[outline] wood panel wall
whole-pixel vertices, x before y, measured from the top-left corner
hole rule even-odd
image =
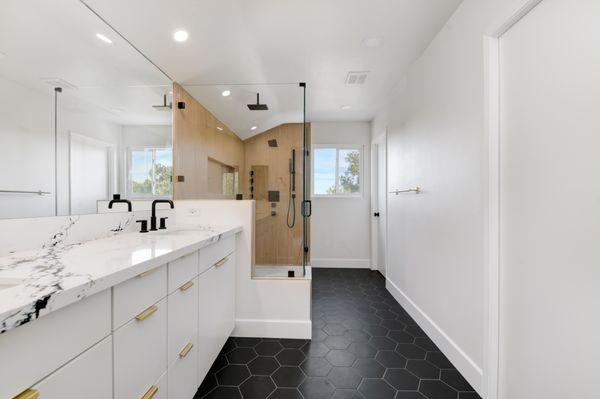
[[[279,201],[273,209],[265,196],[255,192],[256,206],[255,259],[256,265],[302,265],[302,219],[300,209],[302,198],[303,177],[302,164],[303,124],[284,124],[244,141],[245,155],[245,168],[246,174],[240,180],[244,182],[244,198],[248,198],[250,193],[249,188],[250,171],[254,167],[258,167],[263,174],[266,166],[267,191],[279,191]],[[286,222],[288,206],[290,197],[289,192],[290,175],[289,170],[289,160],[292,156],[292,149],[296,149],[296,207],[295,211],[296,223],[292,229],[288,228]],[[268,145],[268,140],[277,140],[278,147],[274,148]],[[265,184],[259,184],[255,189],[260,189]],[[276,213],[273,217],[271,211]]]
[[[175,83],[173,89],[173,151],[174,199],[190,199],[223,198],[222,194],[213,192],[218,185],[209,186],[209,158],[227,166],[238,168],[241,183],[245,175],[244,166],[244,144],[241,139],[190,95],[183,87]],[[176,108],[179,101],[185,102],[186,107],[182,110]],[[185,182],[177,182],[177,176],[185,176]],[[218,130],[217,126],[223,127],[223,131]]]

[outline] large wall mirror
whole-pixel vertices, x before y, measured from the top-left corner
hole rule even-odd
[[[0,4],[0,149],[0,218],[15,218],[94,213],[102,211],[114,193],[132,199],[172,198],[172,82],[168,77],[78,0],[3,0]]]

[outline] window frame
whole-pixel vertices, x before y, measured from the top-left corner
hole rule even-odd
[[[360,144],[312,144],[311,149],[312,153],[310,157],[311,161],[310,179],[311,183],[311,198],[347,198],[362,198],[364,195],[363,185],[364,181],[364,145]],[[336,193],[334,194],[316,194],[314,186],[315,184],[315,152],[319,149],[336,149],[335,179]],[[359,173],[358,178],[359,190],[354,193],[346,193],[346,194],[338,192],[340,174],[339,173],[339,154],[340,150],[357,150],[359,153]]]
[[[172,195],[155,195],[151,194],[145,195],[137,193],[133,193],[132,166],[132,152],[136,151],[157,150],[166,150],[170,149],[172,153],[172,164],[173,162],[173,151],[172,147],[164,146],[133,146],[131,147],[127,147],[125,157],[126,155],[127,172],[125,177],[125,181],[127,196],[127,198],[134,199],[142,200],[155,199],[172,199]],[[173,191],[173,180],[172,182],[172,193]]]

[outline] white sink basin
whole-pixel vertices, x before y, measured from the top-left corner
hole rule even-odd
[[[24,280],[25,279],[17,278],[4,278],[0,277],[0,292],[4,290],[12,288],[19,285],[23,284]]]

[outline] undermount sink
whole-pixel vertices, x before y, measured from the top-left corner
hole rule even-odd
[[[19,285],[23,284],[24,280],[25,279],[17,278],[4,278],[0,277],[0,292],[4,290],[12,288]]]

